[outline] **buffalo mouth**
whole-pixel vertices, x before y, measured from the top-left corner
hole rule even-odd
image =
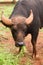
[[[24,46],[24,42],[18,42],[14,45],[17,47],[21,47]]]

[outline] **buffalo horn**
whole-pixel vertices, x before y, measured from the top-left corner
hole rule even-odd
[[[1,20],[2,20],[4,24],[8,25],[12,25],[13,24],[11,20],[11,19],[6,18],[3,13],[2,11]]]
[[[30,14],[30,15],[27,19],[26,17],[26,22],[25,20],[26,24],[30,24],[33,20],[33,13],[31,9]]]

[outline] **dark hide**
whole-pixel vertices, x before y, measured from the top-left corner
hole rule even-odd
[[[21,32],[22,32],[22,30],[23,30],[24,33],[23,33],[24,35],[23,37],[25,37],[28,34],[30,33],[32,37],[31,41],[33,46],[33,53],[36,56],[36,40],[37,40],[37,36],[38,36],[39,28],[43,27],[43,0],[19,0],[16,4],[10,17],[9,17],[10,19],[16,16],[23,16],[23,17],[26,17],[26,18],[29,17],[30,14],[30,10],[32,10],[33,11],[34,18],[31,24],[27,25],[25,23],[22,23],[22,24],[21,23],[18,25],[18,29],[16,30],[14,29],[14,25],[9,28],[11,28],[11,32],[12,32],[13,37],[15,40],[18,39],[16,37],[17,36],[17,30],[18,30],[18,32],[20,32],[19,27],[21,29]],[[23,27],[23,29],[21,29]],[[20,50],[21,50],[21,47]],[[19,25],[21,25],[19,26]],[[24,28],[26,28],[24,29]],[[16,32],[16,33],[15,32]]]

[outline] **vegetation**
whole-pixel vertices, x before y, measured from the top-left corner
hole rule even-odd
[[[23,64],[21,64],[20,61],[24,56],[24,50],[23,52],[24,48],[24,46],[22,49],[19,55],[18,53],[17,55],[10,52],[9,53],[9,49],[5,46],[9,46],[6,44],[5,45],[0,43],[0,65],[25,65]],[[25,63],[25,64],[26,65],[31,65],[30,60],[29,62],[29,58],[28,58]],[[6,48],[5,49],[5,47],[6,47]],[[24,60],[25,60],[25,59],[24,58]]]

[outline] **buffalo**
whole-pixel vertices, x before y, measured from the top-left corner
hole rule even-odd
[[[3,24],[11,29],[11,32],[13,37],[15,41],[15,46],[19,47],[20,48],[19,51],[20,52],[22,48],[23,45],[25,45],[24,42],[24,38],[29,34],[31,34],[31,38],[32,36],[31,40],[33,48],[33,50],[32,57],[36,57],[36,43],[39,31],[39,29],[43,27],[43,0],[19,0],[16,4],[14,8],[12,13],[9,18],[6,18],[2,12],[1,20]]]

